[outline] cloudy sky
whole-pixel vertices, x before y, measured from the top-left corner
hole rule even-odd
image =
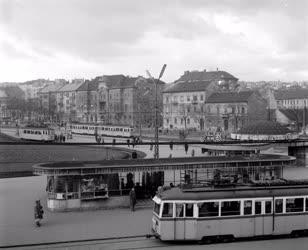
[[[161,67],[165,62],[168,66],[162,79],[168,82],[174,81],[186,70],[216,70],[216,68],[230,72],[241,80],[280,80],[284,81],[301,80],[308,80],[308,0],[167,0],[64,0],[0,0],[0,81],[23,81],[40,78],[90,78],[105,74],[145,75],[145,70],[149,69],[154,76],[158,75]]]

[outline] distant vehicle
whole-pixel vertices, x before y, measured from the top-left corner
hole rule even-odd
[[[69,126],[72,133],[75,134],[91,135],[116,137],[128,137],[126,138],[132,137],[133,128],[126,126],[105,125],[82,124],[81,124],[72,124]]]
[[[18,129],[19,135],[20,138],[24,140],[42,141],[47,142],[51,142],[55,140],[55,133],[54,129],[46,128],[37,128],[26,127]]]
[[[210,243],[219,241],[226,242],[231,241],[237,238],[273,236],[278,235],[304,236],[308,235],[308,183],[305,184],[269,186],[270,185],[258,185],[246,187],[219,188],[209,187],[206,189],[193,189],[187,190],[177,187],[166,190],[159,193],[153,198],[154,204],[154,208],[152,220],[152,230],[157,237],[164,241],[185,241],[192,240]]]

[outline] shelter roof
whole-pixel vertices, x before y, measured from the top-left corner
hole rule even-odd
[[[207,103],[237,103],[248,102],[249,97],[255,92],[251,91],[243,91],[239,92],[218,92],[211,94],[207,100]]]
[[[304,119],[303,118],[305,117],[305,124],[307,124],[308,122],[308,109],[279,109],[280,112],[284,115],[290,120],[296,122],[303,122]],[[305,111],[305,115],[304,114]]]
[[[231,167],[241,162],[241,166],[249,166],[249,163],[254,162],[258,162],[258,166],[268,166],[270,161],[275,162],[276,165],[283,164],[288,164],[294,161],[294,158],[288,156],[274,155],[261,155],[254,158],[239,156],[228,157],[224,156],[181,158],[144,159],[116,160],[90,161],[70,161],[62,162],[42,163],[33,166],[35,174],[54,174],[63,171],[62,175],[79,174],[79,175],[109,173],[131,171],[143,171],[175,169],[185,169],[211,167],[225,167],[225,165]]]

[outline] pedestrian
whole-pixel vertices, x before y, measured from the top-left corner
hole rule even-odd
[[[170,141],[169,148],[170,146],[170,150],[173,150],[173,141]]]
[[[150,151],[154,150],[153,149],[153,143],[152,145],[153,141],[151,141],[150,147]]]
[[[130,147],[130,139],[127,139],[127,146]]]
[[[66,138],[67,137],[63,136],[63,143],[65,143]]]
[[[188,151],[188,144],[186,142],[184,146],[185,149],[186,155]]]
[[[195,155],[195,151],[196,150],[192,149],[191,154],[192,157],[196,156]]]
[[[170,152],[169,157],[170,158],[172,158],[172,154]]]
[[[40,200],[36,200],[36,203],[34,209],[34,216],[36,225],[39,227],[41,226],[40,222],[43,218],[43,214],[44,214],[43,208],[40,203]]]
[[[133,187],[130,192],[129,194],[130,200],[130,205],[131,211],[135,212],[133,211],[135,211],[136,199],[136,195],[134,187]]]

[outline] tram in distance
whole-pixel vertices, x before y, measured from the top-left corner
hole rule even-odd
[[[132,128],[128,126],[122,126],[106,125],[76,124],[72,124],[68,127],[70,127],[71,132],[75,134],[92,135],[118,137],[132,137],[133,128]]]
[[[38,128],[24,127],[26,128],[21,128],[18,130],[19,134],[19,137],[23,140],[42,141],[47,142],[51,142],[55,140],[55,130],[50,128]]]
[[[206,243],[210,243],[219,241],[226,242],[239,238],[271,237],[284,235],[299,236],[308,235],[308,181],[304,184],[300,184],[272,186],[254,186],[230,188],[214,188],[212,187],[187,190],[175,187],[157,194],[154,198],[154,208],[152,220],[152,230],[155,236],[163,241],[196,241]]]

